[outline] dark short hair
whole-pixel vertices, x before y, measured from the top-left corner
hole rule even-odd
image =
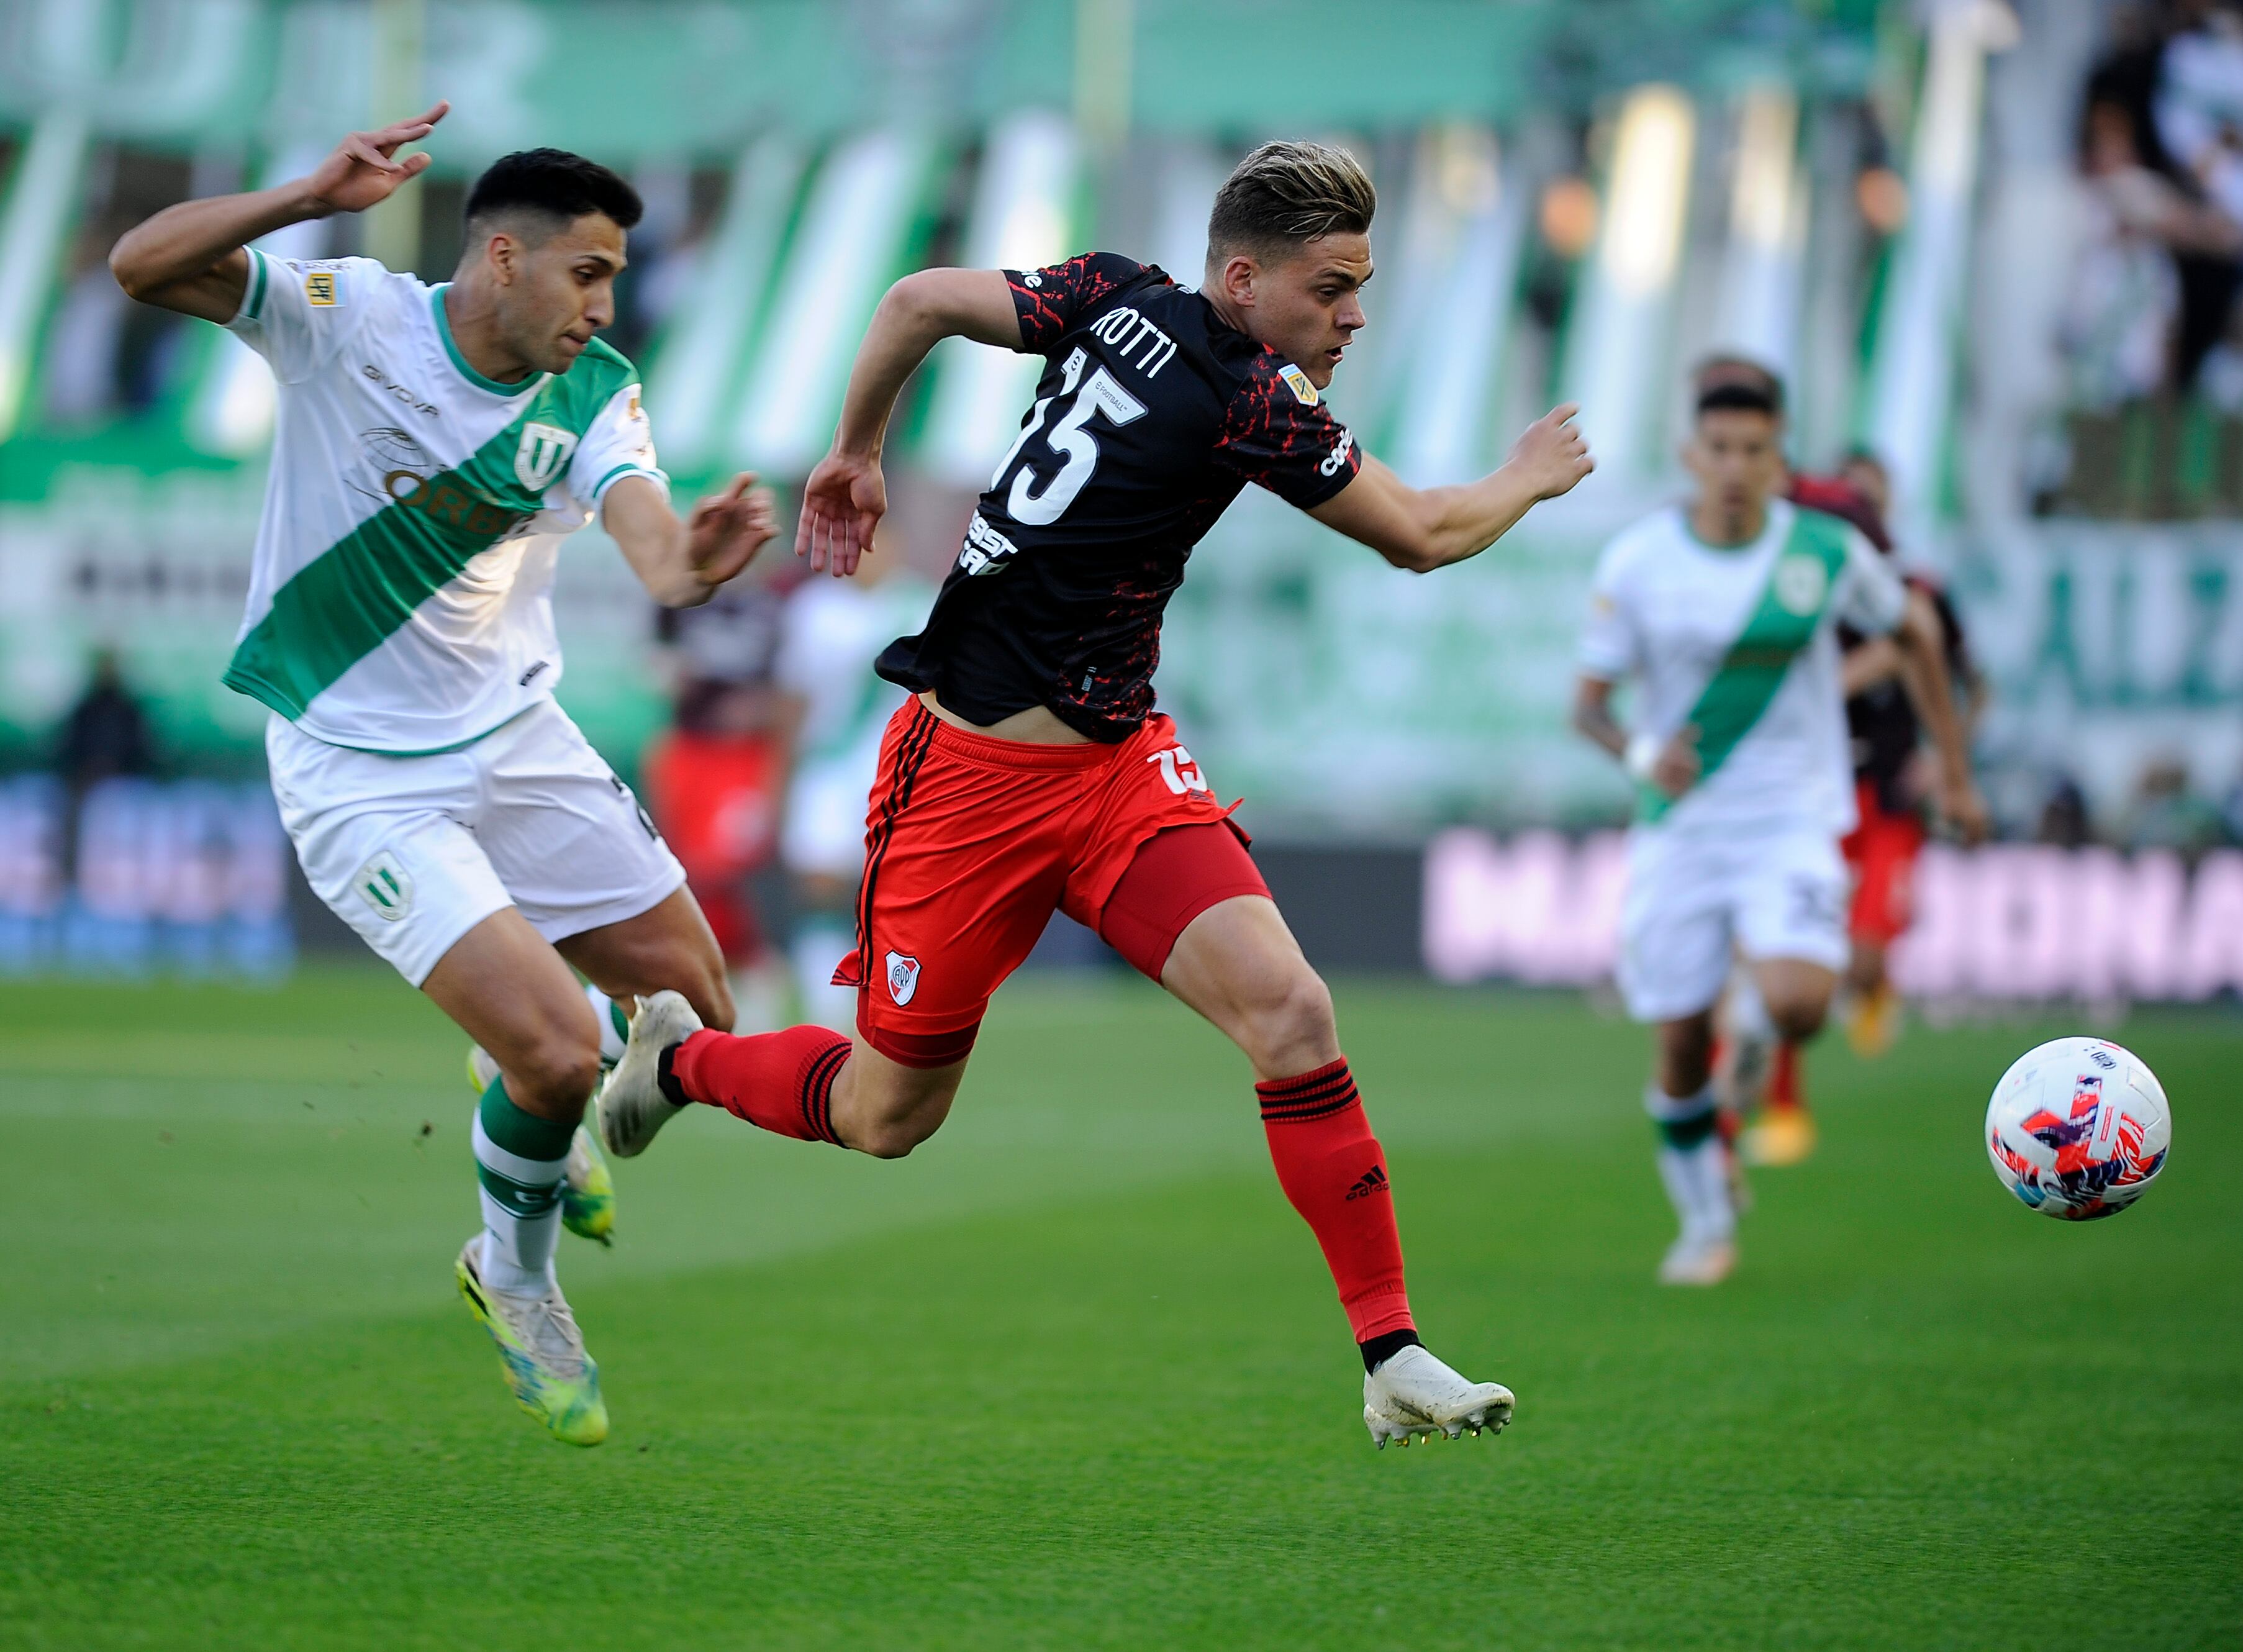
[[[468,197],[463,217],[468,225],[502,213],[523,212],[544,216],[555,229],[591,212],[603,213],[627,232],[640,221],[644,207],[637,192],[616,172],[582,156],[551,147],[509,153],[493,163],[477,179]]]
[[[1701,413],[1713,407],[1750,408],[1780,418],[1784,411],[1784,388],[1780,375],[1760,361],[1738,354],[1718,354],[1701,359],[1693,369],[1691,378],[1695,406]],[[1741,388],[1756,395],[1758,400],[1708,401],[1714,392]]]
[[[1758,412],[1773,418],[1780,416],[1781,410],[1778,400],[1762,387],[1743,382],[1734,381],[1715,384],[1700,392],[1696,399],[1695,412],[1701,415],[1712,411],[1735,410]]]
[[[1304,243],[1336,233],[1367,233],[1375,213],[1376,192],[1359,163],[1345,150],[1313,142],[1274,142],[1260,146],[1241,162],[1217,192],[1208,229],[1209,257],[1216,260],[1240,252],[1271,259],[1285,258]]]

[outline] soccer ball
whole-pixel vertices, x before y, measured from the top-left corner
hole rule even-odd
[[[2171,1136],[2170,1108],[2162,1087],[2145,1064],[2126,1049],[2102,1039],[2074,1037],[2052,1041],[2031,1050],[2011,1065],[1995,1088],[1986,1115],[1986,1145],[1997,1176],[2027,1207],[2060,1219],[2081,1221],[2107,1217],[2131,1204],[2146,1190],[2167,1159]]]

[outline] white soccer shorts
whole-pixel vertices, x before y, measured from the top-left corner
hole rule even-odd
[[[312,887],[376,952],[417,987],[463,934],[495,911],[515,905],[549,942],[646,913],[684,882],[684,872],[636,800],[560,707],[549,698],[465,748],[428,756],[394,757],[340,747],[314,739],[277,714],[267,723],[266,745],[271,782],[283,821]]]
[[[1631,1016],[1646,1023],[1680,1019],[1708,1008],[1720,998],[1737,951],[1751,961],[1795,957],[1840,970],[1849,955],[1845,925],[1849,879],[1835,841],[1828,832],[1808,827],[1715,835],[1685,834],[1639,826],[1630,835],[1617,977]]]

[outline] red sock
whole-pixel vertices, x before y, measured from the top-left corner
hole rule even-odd
[[[792,1138],[839,1143],[831,1119],[831,1090],[852,1049],[852,1040],[825,1027],[805,1025],[771,1033],[742,1037],[706,1029],[692,1035],[663,1056],[664,1090],[673,1101],[691,1101],[717,1106],[760,1128]]]
[[[1801,1109],[1804,1102],[1800,1073],[1799,1046],[1788,1041],[1780,1041],[1777,1045],[1767,1097],[1768,1107],[1772,1110]]]
[[[1308,1073],[1256,1085],[1269,1145],[1281,1187],[1318,1239],[1357,1342],[1414,1326],[1405,1292],[1402,1252],[1382,1150],[1370,1128],[1345,1059]]]

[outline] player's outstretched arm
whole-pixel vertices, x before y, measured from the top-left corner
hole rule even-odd
[[[1007,281],[1000,271],[940,268],[908,274],[892,285],[879,304],[855,360],[832,449],[806,481],[795,548],[814,570],[830,570],[838,577],[853,573],[887,504],[880,462],[886,428],[901,388],[938,342],[953,335],[1015,351],[1022,347],[1020,327]]]
[[[1566,493],[1594,468],[1584,439],[1571,421],[1579,409],[1568,402],[1526,428],[1503,466],[1473,483],[1424,489],[1411,489],[1384,464],[1367,456],[1355,481],[1310,512],[1320,521],[1375,550],[1393,565],[1420,573],[1469,558],[1487,549],[1539,501]]]
[[[373,206],[426,168],[430,158],[425,152],[395,159],[397,149],[428,134],[449,108],[441,101],[421,116],[374,131],[349,133],[309,176],[267,190],[189,201],[163,210],[120,238],[110,255],[111,270],[122,288],[136,300],[221,324],[232,320],[241,307],[248,276],[247,242],[291,224]]]
[[[1968,744],[1946,660],[1943,627],[1932,601],[1921,591],[1911,590],[1902,622],[1892,636],[1901,655],[1900,678],[1931,741],[1939,768],[1936,801],[1941,813],[1967,842],[1978,842],[1987,834],[1988,813],[1970,772]]]
[[[742,572],[778,531],[771,490],[756,487],[756,475],[743,472],[721,493],[703,498],[684,520],[676,514],[662,488],[644,475],[625,475],[608,489],[602,505],[603,524],[644,586],[658,603],[675,609],[704,604],[722,585]]]

